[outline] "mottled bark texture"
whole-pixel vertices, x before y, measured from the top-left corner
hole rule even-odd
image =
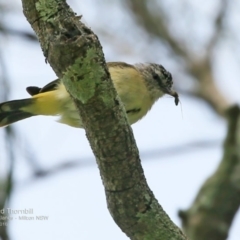
[[[178,239],[186,239],[179,228],[174,225],[158,203],[146,182],[140,162],[139,155],[131,129],[127,121],[122,105],[117,96],[109,77],[100,43],[91,30],[82,24],[69,7],[63,0],[22,0],[25,15],[35,31],[38,37],[47,61],[49,62],[56,73],[63,81],[65,85],[75,102],[79,110],[87,135],[94,153],[96,157],[105,189],[109,211],[117,224],[131,239],[159,239],[163,240]]]
[[[224,153],[223,158],[217,170],[203,185],[190,209],[186,211],[181,211],[179,214],[183,221],[184,230],[189,238],[192,240],[201,240],[205,239],[218,240],[226,240],[228,236],[228,233],[234,217],[240,205],[240,110],[238,106],[234,106],[227,111],[228,123],[228,131],[224,146]]]

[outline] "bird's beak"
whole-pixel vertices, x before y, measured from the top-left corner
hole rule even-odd
[[[178,105],[179,101],[179,96],[177,92],[172,90],[168,91],[166,93],[174,97],[175,99],[175,105]]]

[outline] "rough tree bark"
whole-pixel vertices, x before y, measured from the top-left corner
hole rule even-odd
[[[224,145],[224,153],[223,158],[217,170],[204,184],[200,190],[191,208],[186,211],[179,212],[179,214],[182,219],[184,229],[188,237],[195,240],[209,239],[214,240],[226,240],[235,214],[239,208],[240,198],[240,151],[239,147],[240,143],[240,110],[238,106],[234,106],[227,111],[228,123],[228,133]]]
[[[141,165],[138,152],[133,135],[121,103],[112,85],[98,38],[94,35],[92,31],[80,22],[79,19],[63,0],[22,0],[24,13],[37,35],[46,59],[50,64],[59,78],[61,78],[64,84],[75,102],[80,113],[85,130],[93,151],[96,157],[102,179],[105,189],[108,206],[110,212],[115,221],[124,232],[132,239],[180,239],[187,239],[181,231],[169,218],[158,203],[146,182]]]

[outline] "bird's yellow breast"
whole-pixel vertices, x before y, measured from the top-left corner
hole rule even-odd
[[[114,66],[116,67],[109,67],[109,71],[115,88],[120,98],[124,105],[125,109],[127,113],[130,124],[132,124],[141,119],[150,109],[153,103],[153,101],[147,88],[144,80],[140,73],[133,67],[125,67],[123,68]]]

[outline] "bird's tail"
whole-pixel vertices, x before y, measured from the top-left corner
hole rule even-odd
[[[0,127],[3,127],[18,121],[35,115],[30,112],[24,111],[24,107],[32,105],[34,99],[23,99],[21,100],[16,100],[5,102],[0,104]]]
[[[52,93],[55,91],[50,91],[52,92],[41,93],[32,97],[32,98],[17,100],[10,101],[6,102],[0,104],[0,127],[3,127],[13,123],[33,116],[40,115],[51,115],[53,116],[59,114],[59,101],[57,101],[56,96]]]

